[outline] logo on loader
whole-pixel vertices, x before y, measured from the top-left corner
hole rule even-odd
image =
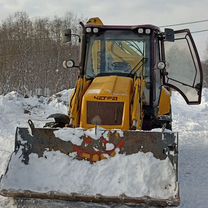
[[[115,101],[118,100],[118,97],[114,96],[94,96],[94,99],[99,100],[111,100]]]

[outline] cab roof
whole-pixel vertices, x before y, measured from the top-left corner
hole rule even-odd
[[[156,31],[160,31],[160,28],[154,25],[149,24],[139,25],[130,25],[132,26],[126,25],[98,25],[88,24],[84,27],[86,28],[88,27],[92,28],[96,28],[94,27],[106,30],[108,29],[111,30],[133,30],[141,28],[148,29],[146,28]]]

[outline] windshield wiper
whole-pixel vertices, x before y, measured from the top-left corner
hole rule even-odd
[[[143,57],[135,66],[129,73],[130,74],[136,74],[139,69],[146,63],[147,60],[148,59]]]

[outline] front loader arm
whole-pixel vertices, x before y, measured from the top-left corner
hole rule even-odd
[[[137,129],[141,130],[142,128],[143,117],[142,106],[142,100],[144,89],[145,81],[143,79],[139,78],[137,78],[134,82],[134,92],[133,96],[132,113],[132,127],[133,129]]]
[[[72,96],[69,108],[69,110],[70,124],[74,127],[78,127],[80,122],[81,107],[82,99],[83,96],[85,92],[89,86],[91,82],[91,81],[86,79],[85,77],[82,77],[78,79],[75,90]]]

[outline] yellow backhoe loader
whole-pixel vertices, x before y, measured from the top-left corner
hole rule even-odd
[[[80,23],[83,31],[80,38],[81,43],[80,64],[76,63],[72,60],[64,61],[63,66],[67,68],[77,67],[80,72],[74,93],[71,98],[68,115],[54,114],[50,116],[56,121],[45,124],[45,128],[35,128],[33,121],[28,121],[30,128],[17,128],[14,153],[12,155],[6,173],[1,177],[0,195],[18,198],[35,198],[52,200],[79,201],[92,203],[110,204],[141,205],[159,207],[178,206],[180,202],[178,176],[178,133],[172,131],[171,102],[171,88],[179,92],[188,104],[197,104],[201,103],[202,81],[202,72],[200,60],[191,34],[188,29],[176,31],[168,28],[161,32],[158,27],[151,25],[120,26],[116,25],[104,25],[99,18],[91,18],[86,24]],[[31,174],[26,174],[29,168],[33,172],[37,172],[38,164],[34,162],[34,157],[41,162],[49,160],[49,152],[58,152],[68,158],[71,163],[66,163],[63,169],[72,163],[79,164],[84,164],[89,167],[88,171],[79,170],[78,165],[74,166],[65,176],[70,181],[70,175],[86,174],[85,181],[80,186],[85,187],[86,181],[91,180],[91,168],[95,167],[100,181],[105,179],[109,185],[109,192],[101,191],[94,193],[90,183],[87,189],[70,188],[78,181],[73,181],[69,188],[67,184],[63,184],[64,190],[54,190],[45,184],[45,189],[24,188],[22,180],[27,180],[27,184],[31,182],[38,183],[39,178]],[[117,192],[119,188],[115,189],[110,184],[114,177],[112,172],[107,175],[103,175],[107,171],[104,167],[101,172],[99,167],[103,167],[117,158],[122,163],[123,158],[129,158],[128,163],[118,174],[118,184],[125,180],[125,173],[135,172],[134,179],[129,175],[128,181],[132,182],[129,189],[133,191],[143,187],[136,179],[145,167],[140,160],[136,162],[138,158],[147,158],[148,156],[164,164],[169,164],[169,170],[168,174],[172,173],[174,181],[166,183],[162,180],[156,180],[164,172],[159,173],[160,167],[156,165],[152,173],[144,174],[141,183],[146,181],[151,186],[163,186],[164,191],[172,190],[170,195],[159,195],[159,189],[155,194],[151,194],[151,187],[147,187],[144,192],[137,193],[125,192],[125,186],[129,186],[128,182],[122,187],[124,191]],[[64,34],[65,41],[69,43],[74,35],[69,28]],[[69,138],[64,140],[58,132],[65,131],[64,136]],[[75,142],[74,136],[80,131],[82,132]],[[87,131],[94,128],[94,137]],[[148,178],[148,174],[151,175],[156,178]],[[26,173],[20,176],[19,171]],[[52,182],[58,183],[59,177],[56,180]],[[130,164],[135,164],[128,170]],[[136,168],[139,163],[140,169]]]

